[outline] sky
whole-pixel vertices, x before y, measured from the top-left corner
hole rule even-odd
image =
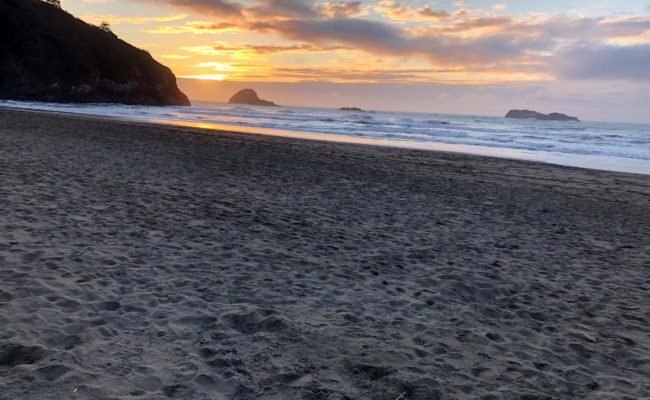
[[[237,90],[251,86],[263,97],[280,104],[330,107],[357,106],[371,109],[489,115],[502,115],[512,108],[528,108],[543,112],[564,112],[588,120],[650,123],[650,0],[563,1],[409,0],[77,0],[62,0],[64,9],[85,21],[97,24],[106,20],[119,37],[136,46],[148,50],[156,60],[170,67],[179,79],[179,85],[193,101],[225,101]]]

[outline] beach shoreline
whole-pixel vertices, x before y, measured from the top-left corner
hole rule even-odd
[[[422,141],[369,137],[299,130],[271,128],[259,126],[209,122],[204,120],[188,120],[157,118],[147,118],[125,115],[116,116],[112,115],[94,114],[83,112],[52,110],[0,104],[0,109],[19,110],[49,113],[112,121],[122,121],[132,123],[143,123],[201,129],[205,131],[227,132],[284,137],[292,139],[314,140],[328,142],[398,148],[427,151],[472,155],[524,161],[540,162],[548,164],[596,170],[650,175],[650,161],[639,158],[634,158],[606,155],[583,154],[492,146],[484,146],[472,144],[450,143],[442,141]]]
[[[650,397],[650,309],[648,269],[650,226],[650,176],[558,166],[544,163],[452,153],[308,140],[0,108],[0,312],[0,399],[337,399],[418,400],[447,399],[632,399]]]

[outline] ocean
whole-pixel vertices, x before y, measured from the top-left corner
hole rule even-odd
[[[378,111],[374,112],[341,111],[333,109],[283,106],[279,107],[262,107],[209,102],[196,102],[192,107],[160,107],[105,104],[63,104],[32,102],[0,101],[2,107],[39,110],[118,118],[138,121],[219,129],[230,129],[245,132],[327,140],[457,152],[545,162],[554,164],[614,171],[650,174],[650,124],[591,122],[565,122],[506,119],[502,117]]]

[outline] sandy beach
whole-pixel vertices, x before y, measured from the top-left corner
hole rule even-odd
[[[650,176],[597,171],[478,156],[302,140],[0,109],[0,399],[239,399],[370,400],[501,399],[650,399]]]

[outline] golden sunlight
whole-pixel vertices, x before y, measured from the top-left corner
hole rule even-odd
[[[182,78],[197,79],[201,80],[222,81],[228,77],[228,75],[226,74],[203,74],[199,75],[191,75],[179,76]]]

